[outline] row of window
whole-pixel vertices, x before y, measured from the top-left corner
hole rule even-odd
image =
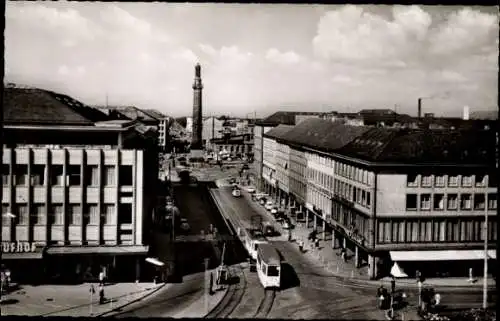
[[[332,219],[345,227],[356,234],[363,236],[367,239],[369,239],[368,234],[368,218],[360,213],[356,210],[346,205],[333,202],[332,205]]]
[[[331,214],[331,202],[330,198],[322,193],[315,189],[308,189],[307,192],[307,200],[317,208],[321,209],[324,213],[328,215]]]
[[[486,187],[487,185],[490,187],[496,187],[496,182],[492,174],[489,178],[487,174],[465,175],[457,175],[435,174],[408,174],[407,177],[407,186],[410,187],[460,187],[458,186],[465,187]]]
[[[332,190],[333,186],[333,180],[334,182],[333,176],[326,174],[323,172],[315,169],[309,168],[307,170],[307,179],[319,185],[328,190]]]
[[[37,186],[42,186],[48,183],[52,186],[63,186],[66,180],[66,185],[73,186],[77,186],[81,185],[82,174],[80,165],[68,165],[66,168],[66,176],[64,179],[64,170],[63,165],[52,165],[48,167],[44,165],[32,165],[30,178],[28,175],[28,165],[15,165],[13,168],[13,177],[14,185],[19,186],[24,186],[28,185]],[[96,165],[86,165],[84,168],[84,186],[99,186],[99,167]],[[119,186],[125,186],[132,185],[133,181],[133,165],[119,165]],[[101,177],[103,186],[112,186],[116,185],[116,167],[107,165],[103,167],[103,172]],[[9,185],[10,166],[4,164],[2,170],[2,184],[5,186]],[[46,171],[49,170],[48,177],[49,182],[46,182]]]
[[[486,202],[486,194],[470,194],[406,194],[406,210],[459,210],[484,210]],[[493,210],[497,208],[497,195],[492,193],[487,194],[488,209]]]
[[[378,232],[377,241],[382,244],[386,243],[403,243],[448,242],[479,242],[484,240],[484,219],[454,219],[413,220],[395,221],[378,221]],[[488,224],[488,237],[491,242],[497,240],[497,224],[494,222]]]
[[[35,203],[31,205],[31,214],[28,210],[28,204],[18,204],[14,205],[11,212],[14,216],[12,218],[7,215],[2,215],[2,220],[5,225],[12,221],[14,223],[20,225],[28,225],[28,218],[31,220],[31,224],[40,225],[50,224],[53,225],[63,225],[64,209],[63,204],[51,204],[47,213],[45,204]],[[117,224],[117,217],[114,204],[103,204],[102,212],[100,212],[97,204],[85,204],[84,209],[82,213],[80,204],[67,204],[67,220],[69,225],[95,225],[99,224],[99,215],[101,216],[102,224]],[[132,204],[119,204],[118,224],[132,224]],[[9,204],[2,204],[2,214],[9,213]]]
[[[371,208],[371,192],[351,185],[351,184],[346,183],[335,179],[334,184],[334,194],[338,195],[350,201],[358,204],[369,209]]]
[[[372,177],[368,171],[343,163],[335,162],[334,171],[335,174],[349,179],[355,181],[371,186],[373,184]]]

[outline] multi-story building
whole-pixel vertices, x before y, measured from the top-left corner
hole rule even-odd
[[[158,144],[161,152],[169,151],[171,146],[169,146],[171,143],[169,133],[169,127],[173,120],[173,118],[165,115],[158,111],[154,109],[144,109],[142,111],[151,117],[158,120]]]
[[[108,120],[106,115],[82,104],[67,96],[39,89],[6,88],[4,92],[4,140],[2,164],[2,263],[11,268],[13,280],[19,281],[36,279],[48,281],[53,278],[69,280],[95,279],[101,269],[105,268],[110,280],[134,280],[141,277],[141,273],[148,250],[148,232],[156,201],[157,163],[156,138],[146,127],[129,120]],[[37,268],[32,268],[36,260]]]
[[[158,143],[161,153],[170,149],[169,143],[171,143],[169,133],[169,127],[173,119],[165,115],[154,109],[143,109],[133,106],[96,106],[96,108],[108,115],[110,119],[118,120],[123,119],[135,120],[146,126],[155,130],[158,134]]]
[[[217,118],[217,117],[212,116],[204,118],[203,122],[202,135],[202,139],[204,144],[207,149],[213,149],[210,143],[212,139],[217,139],[222,138],[223,134],[223,125],[224,121]]]
[[[254,156],[256,175],[258,178],[256,184],[259,189],[264,189],[264,182],[262,178],[263,170],[263,144],[264,134],[280,124],[287,125],[294,125],[308,118],[318,118],[324,113],[316,112],[289,112],[279,111],[259,121],[255,121],[255,124],[253,128],[254,132]]]
[[[232,136],[220,138],[213,139],[210,143],[213,148],[213,151],[218,155],[222,153],[228,153],[232,157],[248,157],[253,151],[253,142],[250,138],[250,135],[240,135],[236,136]]]
[[[290,125],[279,125],[264,134],[263,145],[263,155],[264,159],[263,164],[263,169],[265,184],[270,188],[269,193],[275,188],[278,193],[279,204],[288,205],[288,196],[290,192],[289,166],[290,160],[290,147],[286,144],[280,143],[277,139],[294,127]]]
[[[368,271],[371,277],[386,275],[395,262],[409,275],[415,275],[417,270],[428,276],[443,273],[467,275],[469,268],[477,269],[483,257],[484,227],[485,214],[489,216],[489,222],[496,222],[497,192],[497,183],[491,166],[494,155],[495,132],[491,130],[418,130],[349,126],[312,119],[302,122],[278,138],[271,138],[272,130],[263,139],[275,139],[275,143],[265,142],[272,146],[277,143],[289,145],[291,161],[290,182],[305,177],[300,174],[307,162],[305,182],[306,194],[292,200],[304,206],[306,218],[312,217],[314,221],[313,227],[332,234],[332,247],[342,246],[353,251],[355,266],[369,265]],[[488,256],[496,259],[497,224],[489,223],[487,231],[490,249]],[[275,155],[264,152],[264,164],[270,168],[277,165]],[[300,184],[294,183],[291,194],[298,194]],[[271,192],[279,200],[279,193],[271,188]]]

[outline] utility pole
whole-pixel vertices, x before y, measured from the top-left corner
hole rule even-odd
[[[488,194],[486,194],[485,201],[485,211],[484,234],[484,264],[483,287],[483,309],[487,309],[488,285],[488,241],[489,237],[488,228]]]
[[[208,310],[209,288],[210,287],[209,282],[209,274],[208,270],[209,264],[209,258],[205,258],[204,260],[205,272],[205,298],[204,302],[205,314],[208,314]]]

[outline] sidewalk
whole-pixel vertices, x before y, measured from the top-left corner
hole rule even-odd
[[[99,305],[99,288],[98,284],[94,284],[95,293],[91,295],[90,291],[91,285],[90,283],[75,285],[52,285],[32,286],[24,285],[18,290],[2,298],[1,315],[56,316],[69,316],[73,317],[86,316],[98,316],[117,308],[129,304],[152,294],[164,286],[164,284],[142,283],[121,283],[108,285],[104,287],[105,298],[107,299],[107,304]]]

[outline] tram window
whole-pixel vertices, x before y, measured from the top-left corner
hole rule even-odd
[[[268,266],[268,271],[267,275],[270,276],[279,276],[279,271],[278,267],[274,266]]]
[[[254,244],[254,249],[256,252],[258,248],[258,244]]]
[[[267,268],[266,270],[267,266],[264,264],[260,265],[262,266],[262,271],[264,275],[268,274],[266,272]]]

